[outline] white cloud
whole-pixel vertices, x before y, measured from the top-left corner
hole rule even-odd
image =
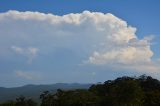
[[[159,66],[151,63],[155,63],[150,59],[154,54],[150,47],[150,41],[153,37],[146,37],[143,39],[139,39],[136,34],[136,28],[128,25],[127,22],[117,17],[110,13],[105,14],[98,12],[93,12],[85,11],[81,13],[74,14],[70,14],[59,16],[52,14],[47,14],[36,12],[29,12],[9,11],[5,13],[0,13],[0,49],[3,45],[7,46],[5,51],[7,51],[7,47],[11,47],[16,53],[28,55],[32,59],[37,53],[38,47],[41,51],[40,52],[45,54],[49,53],[53,51],[57,48],[63,48],[71,50],[76,54],[77,54],[81,57],[89,56],[86,59],[87,63],[99,65],[103,65],[110,64],[114,65],[119,64],[124,67],[131,68],[132,70],[132,66],[143,65],[136,70],[143,70],[148,72],[147,68],[142,68],[142,66],[147,65],[154,68],[159,69]],[[21,48],[23,47],[35,47],[33,48]],[[16,45],[18,46],[11,46]]]
[[[38,50],[39,49],[31,47],[25,48],[23,48],[15,46],[11,46],[11,48],[15,53],[23,55],[28,57],[28,62],[31,63],[33,59],[37,54]]]
[[[31,80],[35,80],[39,78],[40,77],[36,74],[32,72],[21,71],[19,70],[17,71],[15,71],[16,76],[24,79]]]
[[[151,58],[153,54],[153,52],[149,49],[151,48],[146,47],[140,48],[132,47],[128,46],[130,47],[120,48],[116,50],[114,50],[114,47],[111,51],[107,51],[104,53],[94,52],[92,56],[89,58],[89,62],[95,64],[103,64],[112,63],[131,64],[139,64],[151,62]]]

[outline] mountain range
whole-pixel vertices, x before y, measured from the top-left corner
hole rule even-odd
[[[87,84],[71,83],[72,84],[64,83],[55,83],[57,84],[43,85],[32,85],[32,84],[19,87],[15,87],[11,88],[0,87],[0,103],[10,100],[14,100],[21,95],[25,96],[27,98],[31,98],[36,101],[39,101],[39,97],[41,93],[42,95],[42,92],[47,91],[56,92],[57,89],[69,90],[74,89],[88,89],[91,85],[92,84]]]

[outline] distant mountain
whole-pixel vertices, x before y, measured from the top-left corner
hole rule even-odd
[[[4,102],[8,100],[15,100],[15,98],[16,98],[21,95],[22,95],[28,98],[32,98],[36,101],[39,101],[39,96],[42,92],[47,90],[48,91],[56,92],[56,90],[60,88],[61,89],[65,90],[74,89],[87,89],[92,85],[90,84],[84,84],[74,83],[70,84],[64,83],[55,83],[57,84],[45,85],[27,85],[20,87],[8,88],[0,87],[0,103]]]

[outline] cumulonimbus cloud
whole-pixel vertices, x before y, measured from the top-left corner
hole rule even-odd
[[[85,11],[81,13],[62,15],[64,16],[59,16],[52,14],[48,14],[36,12],[31,12],[29,11],[25,12],[13,11],[9,11],[4,13],[0,13],[0,48],[7,52],[8,47],[13,45],[17,45],[17,47],[12,47],[16,52],[23,53],[25,49],[17,48],[18,47],[32,47],[39,48],[42,53],[50,52],[56,48],[66,48],[73,51],[79,55],[85,55],[89,57],[84,60],[86,63],[100,65],[110,64],[115,65],[113,64],[118,64],[124,67],[136,66],[142,64],[142,65],[149,64],[157,70],[159,70],[160,68],[150,63],[154,63],[151,58],[154,54],[150,46],[150,39],[145,38],[143,39],[139,39],[136,34],[136,28],[131,26],[127,24],[127,22],[117,17],[110,13],[105,14],[98,12],[93,12]],[[32,51],[28,49],[31,55],[35,55],[37,50]],[[2,47],[4,44],[6,48]]]

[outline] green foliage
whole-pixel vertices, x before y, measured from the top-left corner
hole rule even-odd
[[[23,96],[19,96],[21,97],[16,98],[16,101],[9,101],[5,103],[1,104],[0,105],[1,106],[37,106],[37,103],[35,102],[31,99],[27,99]]]
[[[41,106],[98,106],[98,97],[93,94],[93,93],[88,91],[88,90],[79,89],[75,90],[64,91],[60,89],[58,89],[56,94],[51,94],[44,92],[41,96],[42,101]]]
[[[121,77],[114,80],[109,80],[105,82],[102,84],[99,83],[91,86],[88,90],[84,89],[66,90],[64,90],[58,89],[56,93],[47,91],[43,92],[40,96],[41,101],[40,106],[160,106],[160,81],[149,76],[141,75],[143,76],[137,77],[139,78],[133,77]],[[31,99],[26,99],[24,96],[20,96],[20,97],[15,100],[17,101],[9,101],[0,105],[1,106],[37,106],[37,103],[35,102]]]
[[[160,81],[156,80],[158,79],[153,79],[152,77],[143,75],[141,76],[140,76],[138,80],[140,83],[141,87],[145,93],[145,97],[144,106],[160,106]]]
[[[6,103],[0,104],[0,106],[16,106],[16,105],[15,101],[7,101]]]
[[[144,101],[145,106],[160,106],[160,90],[154,90],[156,91],[147,92],[146,94],[145,103]]]
[[[138,78],[128,77],[124,77],[118,78],[114,80],[109,80],[107,81],[103,84],[92,85],[89,90],[101,98],[101,103],[98,105],[103,106],[160,106],[160,82],[156,79],[151,78],[153,77],[143,75]]]
[[[90,84],[81,84],[75,83],[71,84],[63,83],[58,83],[54,84],[40,85],[26,85],[21,87],[7,88],[0,87],[0,103],[6,102],[6,101],[15,99],[15,97],[16,99],[18,95],[22,95],[26,97],[27,98],[33,97],[31,98],[37,102],[40,102],[39,97],[39,96],[42,92],[48,90],[52,90],[55,94],[58,88],[59,88],[67,90],[72,89],[87,89],[92,85]]]
[[[111,102],[114,106],[138,106],[142,104],[143,102],[143,96],[144,98],[143,92],[140,86],[136,80],[127,79],[125,78],[121,78],[123,79],[119,79],[121,80],[119,81],[114,80],[116,81],[112,83],[114,83],[110,88],[109,92],[108,93],[108,97],[106,98],[110,98]]]

